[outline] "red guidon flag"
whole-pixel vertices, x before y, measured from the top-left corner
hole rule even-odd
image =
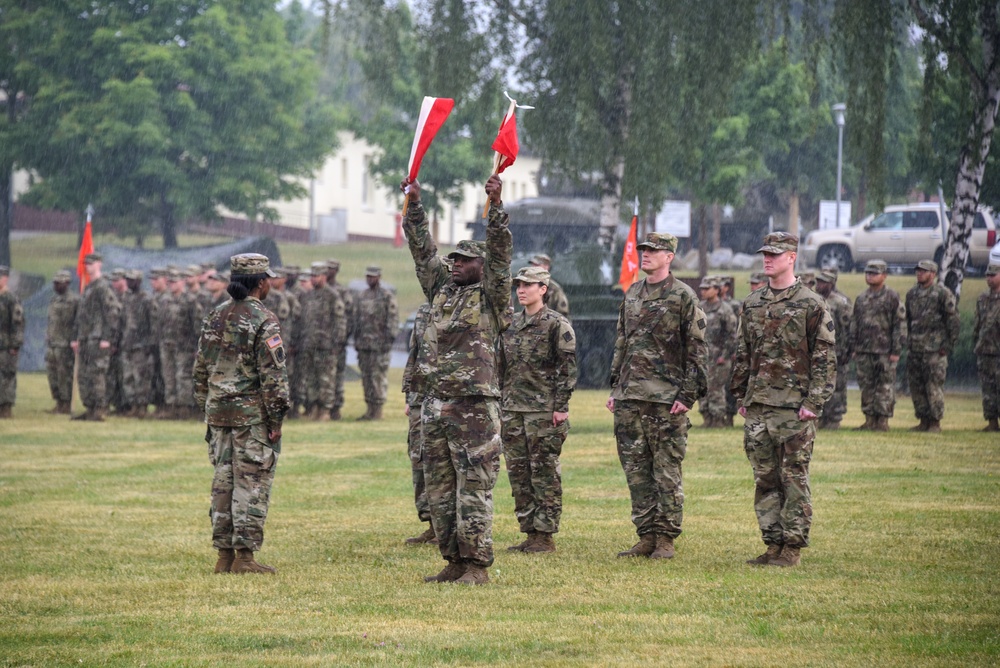
[[[497,136],[491,147],[497,154],[498,159],[496,165],[495,173],[499,174],[515,162],[519,148],[517,133],[515,108],[513,102],[499,128]]]
[[[638,279],[639,261],[637,246],[637,214],[633,216],[630,229],[624,249],[621,265],[619,283],[624,292]]]
[[[79,278],[80,292],[82,293],[90,280],[85,271],[85,257],[94,252],[92,236],[91,214],[88,212],[87,219],[78,255],[77,273]]]
[[[454,107],[454,100],[447,98],[424,97],[410,154],[408,175],[410,181],[416,181],[421,162],[432,141]]]

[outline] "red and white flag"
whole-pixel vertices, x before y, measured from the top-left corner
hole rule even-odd
[[[638,222],[637,213],[633,215],[630,229],[624,249],[621,265],[619,282],[623,291],[627,291],[630,286],[638,279],[639,261],[637,246],[637,226]]]
[[[497,154],[495,173],[499,174],[515,162],[519,148],[517,133],[515,108],[513,104],[502,121],[496,138],[491,147]]]
[[[78,255],[77,270],[81,294],[90,280],[86,273],[85,266],[85,259],[87,255],[94,252],[92,235],[91,214],[88,210],[86,223]]]
[[[449,98],[424,97],[411,150],[408,171],[409,181],[416,181],[421,162],[436,134],[442,126],[454,107],[454,100]]]

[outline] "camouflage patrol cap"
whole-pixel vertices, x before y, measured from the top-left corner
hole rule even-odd
[[[767,282],[767,276],[762,272],[755,272],[750,275],[749,280],[750,283],[762,283]]]
[[[547,286],[549,285],[550,273],[542,267],[532,265],[520,269],[517,274],[512,280],[527,283],[538,283]]]
[[[382,272],[381,268],[377,266],[367,266],[365,274],[367,276],[381,276]]]
[[[220,274],[217,270],[212,269],[207,273],[206,277],[206,281],[210,280],[217,281],[222,281],[223,279]]]
[[[341,266],[340,260],[332,259],[328,259],[325,263],[327,270],[339,270]],[[318,263],[313,263],[313,268]]]
[[[984,275],[989,276],[1000,274],[1000,264],[989,264]]]
[[[636,245],[639,250],[660,250],[672,252],[676,252],[678,244],[678,240],[674,235],[667,233],[659,233],[654,232],[646,234],[645,240]]]
[[[269,259],[264,255],[256,253],[246,253],[232,256],[230,260],[232,276],[263,274],[273,278],[277,275],[269,268]]]
[[[72,276],[68,270],[61,270],[56,272],[53,278],[53,283],[68,283],[72,281]]]
[[[111,272],[110,277],[111,280],[115,280],[124,279],[126,276],[126,269],[118,267],[120,268],[116,268]]]
[[[551,258],[547,254],[541,253],[533,256],[529,261],[530,265],[539,266],[544,264],[551,266]]]
[[[458,242],[455,250],[448,254],[449,258],[453,259],[457,256],[471,258],[484,258],[486,249],[485,242],[481,241],[463,240]]]
[[[755,252],[759,253],[780,254],[787,252],[797,252],[799,237],[784,231],[767,234],[764,238],[763,245]]]
[[[283,269],[287,275],[297,275],[301,273],[301,268],[296,265],[286,265]]]
[[[100,253],[96,252],[88,253],[84,258],[84,263],[88,264],[96,262],[103,262],[103,257]]]
[[[870,260],[866,265],[864,273],[882,274],[887,273],[888,269],[887,263],[882,260]]]
[[[931,260],[921,260],[916,264],[915,269],[918,270],[922,270],[937,273],[938,269],[938,264]]]
[[[699,289],[707,289],[714,288],[718,289],[721,285],[721,280],[719,276],[706,275],[701,281],[699,285]]]
[[[818,282],[823,282],[833,284],[835,284],[837,280],[837,274],[836,270],[830,269],[824,269],[816,274],[816,278]]]
[[[125,272],[125,278],[129,280],[141,280],[144,276],[142,270],[136,269],[130,269]]]
[[[177,269],[171,269],[166,274],[168,281],[173,282],[183,281],[185,277],[181,271]]]
[[[151,279],[166,277],[168,273],[168,269],[165,267],[155,267],[150,270],[149,274]]]
[[[326,275],[330,267],[328,262],[318,261],[312,263],[310,267],[310,274],[316,276],[322,275]],[[338,265],[339,268],[339,262]]]
[[[297,281],[303,283],[309,283],[309,275],[307,274],[301,274],[297,277]]]
[[[204,262],[200,264],[200,269],[202,273],[212,270],[216,269],[215,263],[211,262]]]
[[[814,285],[817,279],[816,272],[802,272],[799,276],[799,278],[803,284],[810,285]]]

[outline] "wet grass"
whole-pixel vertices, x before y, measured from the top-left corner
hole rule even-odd
[[[200,424],[110,420],[104,424],[75,423],[43,414],[50,404],[42,375],[21,375],[14,420],[0,424],[0,666],[184,665],[315,666],[350,665],[542,666],[619,665],[846,666],[995,665],[1000,657],[1000,437],[975,431],[983,425],[977,396],[949,394],[943,435],[918,435],[905,430],[915,423],[904,397],[888,434],[826,432],[819,435],[812,469],[815,513],[812,543],[798,569],[751,568],[742,563],[761,549],[752,509],[753,484],[738,430],[692,429],[685,467],[685,524],[674,561],[617,560],[613,553],[634,543],[627,494],[601,392],[577,392],[571,410],[574,426],[563,452],[565,508],[557,553],[532,557],[503,551],[519,539],[505,473],[496,487],[496,562],[486,587],[470,589],[421,582],[443,564],[434,549],[405,547],[402,539],[423,530],[413,510],[401,395],[393,392],[382,423],[288,424],[261,559],[279,568],[277,577],[214,576],[207,512],[211,474]],[[347,417],[362,413],[360,385],[348,384]],[[856,392],[845,425],[860,423]]]

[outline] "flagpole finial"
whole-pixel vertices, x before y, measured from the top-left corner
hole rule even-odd
[[[91,219],[94,213],[94,208],[92,204],[93,203],[88,203],[87,207],[85,210],[88,220]]]

